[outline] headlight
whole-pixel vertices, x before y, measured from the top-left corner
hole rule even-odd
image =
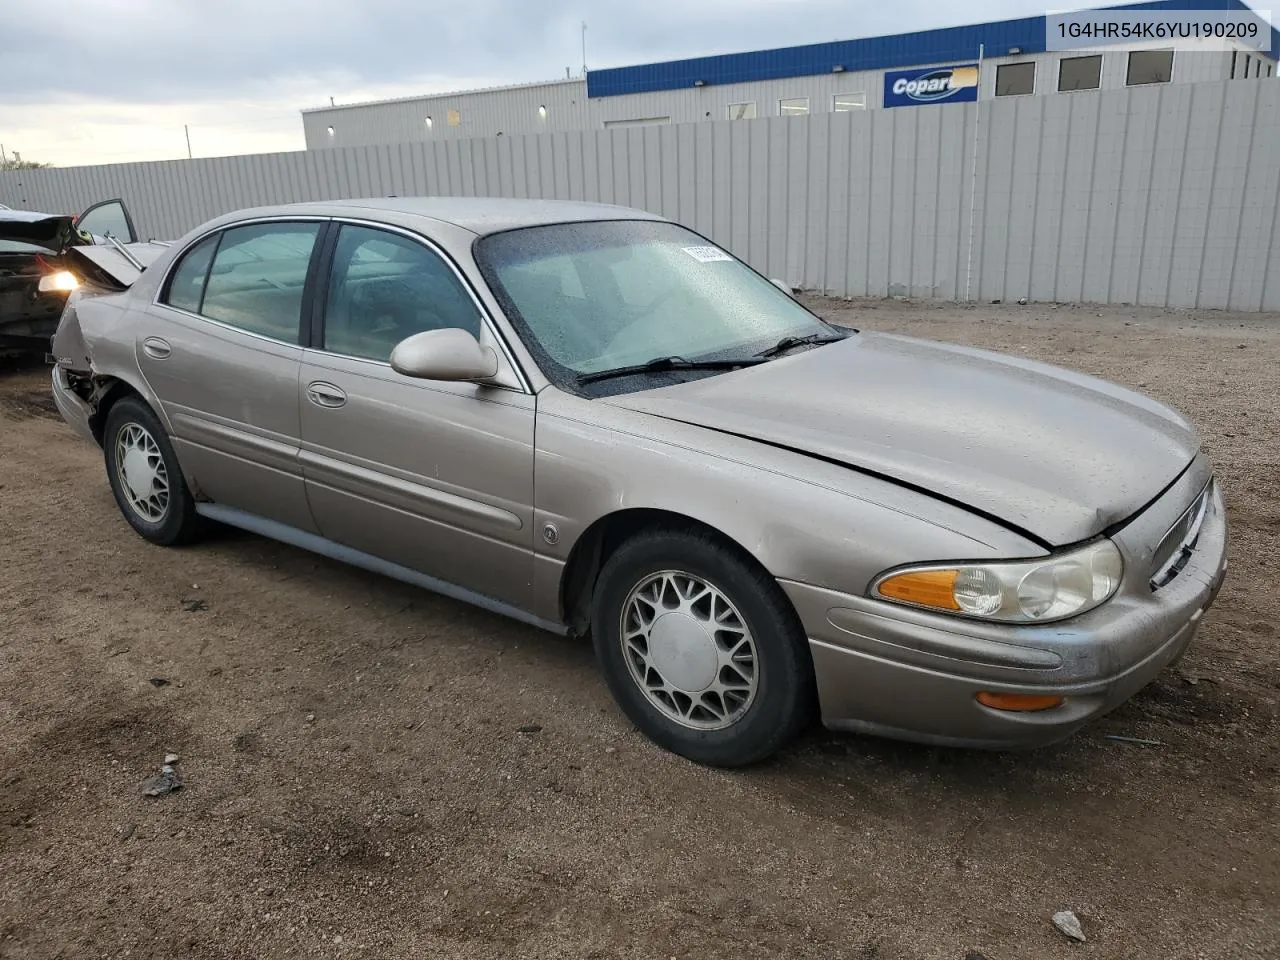
[[[872,588],[873,597],[977,619],[1015,623],[1047,622],[1064,619],[1087,611],[1106,601],[1119,586],[1123,567],[1121,555],[1112,541],[1105,539],[1070,552],[1036,560],[971,564],[935,564],[890,572],[877,579]]]
[[[59,271],[54,273],[41,276],[37,286],[40,293],[59,291],[68,292],[76,290],[79,285],[77,277],[69,271]]]

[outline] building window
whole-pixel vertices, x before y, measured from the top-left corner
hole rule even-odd
[[[1230,79],[1236,79],[1236,72],[1238,52],[1236,51],[1232,51],[1230,74]]]
[[[803,116],[809,114],[809,100],[806,96],[801,98],[788,98],[779,100],[779,116]]]
[[[1058,92],[1066,92],[1078,90],[1099,89],[1102,60],[1102,55],[1066,58],[1060,61]]]
[[[855,92],[851,93],[838,93],[833,96],[833,112],[846,112],[866,109],[866,92]]]
[[[1256,62],[1254,77],[1260,77],[1261,75],[1262,60],[1260,56]]]
[[[644,126],[666,124],[670,122],[670,116],[662,116],[660,117],[652,117],[630,118],[610,120],[604,121],[603,126],[607,128],[618,127],[623,127]]]
[[[1143,50],[1129,52],[1126,80],[1127,86],[1170,82],[1172,77],[1173,50]]]
[[[753,100],[748,102],[732,103],[727,105],[726,112],[726,118],[729,120],[738,120],[753,119],[757,117],[756,104]]]
[[[1005,64],[997,66],[995,95],[999,97],[1004,96],[1027,95],[1034,93],[1035,67],[1034,61],[1021,63]]]

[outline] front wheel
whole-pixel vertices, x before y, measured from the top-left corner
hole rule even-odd
[[[593,615],[593,634],[598,660],[612,692],[630,719],[658,745],[700,763],[731,768],[765,759],[794,737],[811,715],[813,699],[812,669],[802,628],[776,580],[718,540],[702,533],[661,530],[643,534],[622,545],[607,561],[597,583]]]
[[[189,542],[200,533],[201,521],[168,437],[154,412],[138,398],[126,397],[114,404],[108,413],[103,438],[103,448],[109,482],[120,510],[135,531],[151,542],[162,545],[175,545]]]

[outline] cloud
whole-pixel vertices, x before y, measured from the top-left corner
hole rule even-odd
[[[65,164],[185,156],[182,124],[191,125],[196,155],[303,148],[299,109],[326,104],[330,96],[344,102],[554,78],[582,65],[580,21],[587,20],[588,64],[600,67],[931,28],[954,22],[954,10],[926,0],[898,0],[893,4],[850,3],[846,0],[556,0],[130,0],[2,0],[0,12],[0,141],[32,158]],[[985,0],[963,8],[968,21],[1043,13],[1043,5],[1032,0]]]

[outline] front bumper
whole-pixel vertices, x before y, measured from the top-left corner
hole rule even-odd
[[[1226,570],[1227,525],[1221,490],[1215,482],[1193,552],[1175,579],[1153,591],[1148,578],[1156,545],[1211,479],[1210,466],[1200,457],[1172,488],[1112,537],[1125,559],[1125,579],[1116,595],[1092,612],[1059,623],[1019,626],[985,624],[791,582],[782,582],[808,633],[824,724],[831,728],[880,734],[931,743],[990,748],[1032,747],[1058,741],[1124,702],[1182,654],[1221,586]],[[1063,705],[1037,712],[998,711],[982,705],[974,698],[980,692],[1062,695]]]

